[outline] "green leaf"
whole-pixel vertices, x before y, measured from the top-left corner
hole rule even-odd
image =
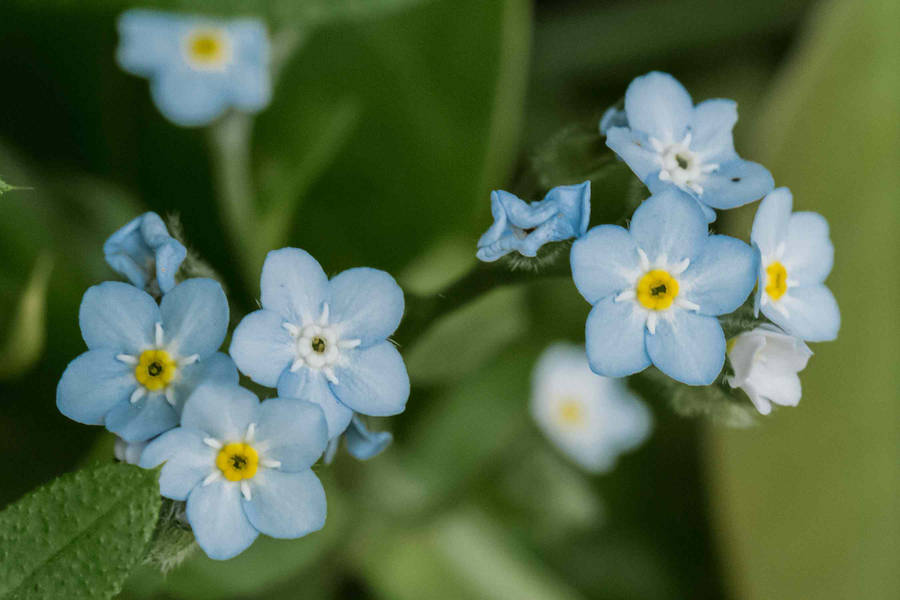
[[[95,466],[63,477],[33,492],[0,513],[0,599],[86,598],[111,598],[118,593],[127,575],[140,561],[157,519],[160,506],[157,472],[123,464],[109,464]]]
[[[38,360],[43,351],[45,340],[46,303],[48,288],[53,262],[48,252],[44,252],[38,258],[25,288],[21,294],[7,334],[4,340],[0,341],[0,380],[18,375]]]
[[[761,426],[745,432],[715,431],[707,452],[718,511],[718,528],[728,554],[722,563],[730,566],[735,598],[887,599],[900,597],[897,545],[900,533],[898,458],[900,454],[900,422],[897,403],[900,384],[897,299],[900,295],[897,191],[900,187],[900,78],[900,5],[894,0],[839,0],[818,3],[804,34],[797,37],[796,50],[780,74],[752,131],[757,151],[752,157],[769,167],[778,183],[791,186],[795,210],[820,212],[829,222],[836,262],[827,282],[841,307],[842,325],[837,342],[812,345],[815,353],[801,374],[803,396],[797,408],[777,409]]]
[[[8,192],[16,190],[28,189],[29,188],[24,188],[8,184],[2,179],[0,179],[0,196]]]

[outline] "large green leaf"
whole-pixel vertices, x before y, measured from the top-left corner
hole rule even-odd
[[[156,472],[121,464],[108,464],[90,468],[61,478],[33,492],[0,513],[0,599],[110,598],[117,594],[130,571],[140,562],[158,516],[160,501]]]
[[[838,342],[814,345],[815,354],[802,374],[803,398],[799,407],[779,410],[759,427],[743,432],[716,430],[710,444],[711,472],[718,493],[719,521],[736,590],[741,598],[890,599],[900,597],[900,571],[897,567],[900,530],[898,458],[900,454],[897,357],[900,352],[897,263],[900,253],[897,234],[900,151],[900,4],[893,0],[835,0],[820,4],[795,55],[784,69],[756,126],[756,156],[771,168],[778,184],[791,186],[797,210],[820,211],[829,221],[836,252],[834,271],[827,281],[840,304],[843,321]]]

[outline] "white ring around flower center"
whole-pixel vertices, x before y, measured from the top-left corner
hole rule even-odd
[[[344,351],[355,348],[361,344],[361,339],[341,339],[341,327],[336,324],[329,325],[329,305],[324,303],[320,318],[315,322],[309,322],[298,325],[285,321],[281,325],[294,338],[296,357],[290,368],[293,373],[304,367],[316,370],[321,370],[331,383],[337,384],[338,380],[334,368],[341,365],[345,359]]]
[[[702,184],[708,174],[718,169],[719,165],[714,163],[705,164],[700,154],[691,150],[690,146],[692,137],[691,133],[687,133],[681,141],[666,144],[655,138],[650,139],[651,145],[657,153],[657,162],[660,167],[659,180],[671,182],[683,190],[690,190],[698,194],[704,193]]]

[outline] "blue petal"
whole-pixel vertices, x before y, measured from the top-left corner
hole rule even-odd
[[[634,301],[615,302],[612,297],[608,297],[595,304],[586,321],[586,352],[591,369],[597,374],[609,377],[623,377],[643,370],[650,365],[650,359],[645,349],[644,336],[646,313],[638,308]]]
[[[106,428],[128,442],[132,443],[146,441],[177,426],[179,421],[177,412],[167,401],[164,395],[159,393],[152,393],[135,403],[127,402],[120,402],[107,413],[105,421]]]
[[[151,469],[165,463],[161,471],[159,481],[161,495],[174,500],[185,501],[192,489],[200,484],[207,476],[216,471],[215,460],[218,451],[202,442],[207,435],[199,430],[181,428],[179,427],[166,432],[149,443],[141,455],[139,464],[142,468]]]
[[[607,132],[606,144],[611,149],[626,163],[640,180],[645,182],[659,171],[658,154],[650,145],[645,134],[624,128],[614,127]]]
[[[774,181],[769,171],[760,164],[740,159],[736,159],[721,165],[716,171],[707,175],[702,184],[703,190],[701,197],[703,202],[714,208],[721,209],[731,209],[757,200],[773,190]]]
[[[724,99],[712,99],[702,102],[694,107],[691,126],[692,140],[690,146],[691,150],[700,154],[704,163],[723,163],[738,158],[734,148],[732,130],[738,118],[736,101]]]
[[[216,72],[198,72],[186,66],[170,66],[156,75],[151,81],[151,95],[157,107],[164,116],[175,124],[185,127],[192,127],[206,125],[222,115],[227,107],[227,78],[225,74]]]
[[[255,394],[239,386],[216,383],[205,383],[197,388],[187,401],[182,412],[181,423],[182,427],[199,430],[224,443],[242,440],[250,423],[255,421],[259,402]]]
[[[779,245],[786,241],[793,201],[789,188],[781,187],[768,194],[759,205],[752,226],[751,241],[758,246],[764,258],[774,254]]]
[[[391,275],[383,271],[369,268],[355,268],[344,271],[333,278],[329,284],[329,305],[330,313],[329,322],[340,327],[342,338],[353,338],[362,340],[362,346],[366,347],[384,340],[395,331],[401,320],[404,309],[404,299],[402,290]]]
[[[166,348],[180,356],[188,356],[196,354],[201,358],[211,355],[221,346],[227,332],[229,313],[228,303],[220,284],[212,279],[198,278],[186,280],[178,285],[163,297],[160,308]]]
[[[265,107],[271,100],[271,83],[269,63],[270,57],[269,42],[264,22],[254,19],[243,19],[230,22],[228,28],[235,50],[233,63],[229,68],[231,101],[235,107],[245,111],[255,112]]]
[[[155,324],[161,320],[159,308],[151,296],[145,292],[131,285],[119,282],[105,282],[88,289],[84,295],[79,312],[79,322],[83,338],[90,349],[108,348],[116,350],[121,353],[136,354],[153,345]]]
[[[261,303],[263,308],[274,311],[294,324],[301,325],[319,318],[322,308],[322,303],[328,299],[328,279],[318,262],[305,251],[293,247],[268,252],[263,268],[261,279]]]
[[[599,125],[599,130],[601,135],[605,135],[613,128],[627,128],[628,124],[627,115],[624,110],[614,106],[607,109],[602,116]]]
[[[651,72],[632,81],[628,87],[625,98],[625,108],[630,129],[644,133],[665,143],[682,140],[691,121],[693,107],[691,97],[682,85],[671,75],[659,72]]]
[[[782,262],[788,273],[790,279],[802,285],[812,285],[824,282],[832,268],[834,260],[834,248],[829,235],[829,227],[825,218],[814,212],[798,212],[791,215],[786,236],[786,246]]]
[[[120,40],[117,50],[117,60],[122,69],[128,72],[146,77],[156,73],[159,68],[181,60],[180,37],[174,30],[177,20],[168,14],[156,11],[136,9],[123,12],[118,20],[118,29]]]
[[[155,280],[160,291],[167,292],[175,285],[175,275],[186,255],[186,249],[182,244],[170,236],[164,223],[157,213],[147,212],[133,220],[118,230],[107,239],[103,247],[106,261],[113,269],[127,277],[131,283],[143,289],[151,280]]]
[[[194,487],[187,500],[187,517],[198,544],[209,557],[216,560],[226,560],[239,554],[251,545],[258,535],[258,531],[252,526],[243,509],[240,488],[237,483],[220,480],[207,485]]]
[[[256,438],[266,446],[265,458],[281,462],[281,470],[288,472],[295,472],[308,468],[317,461],[324,451],[328,441],[327,426],[323,412],[319,406],[304,400],[284,398],[275,398],[264,401],[260,406],[257,419]]]
[[[673,308],[669,317],[659,319],[654,334],[646,333],[646,343],[647,351],[654,365],[671,378],[689,385],[708,385],[714,382],[724,366],[726,341],[721,326],[716,318],[692,313],[678,308]]]
[[[383,342],[368,348],[362,348],[347,352],[347,363],[334,370],[340,383],[331,385],[332,390],[342,403],[355,411],[365,415],[380,416],[394,415],[403,412],[409,395],[410,383],[404,362],[399,352],[390,342]]]
[[[702,250],[708,236],[707,222],[697,203],[691,196],[674,188],[669,188],[650,197],[637,208],[632,218],[630,231],[638,247],[644,251],[652,263],[662,256],[670,263],[678,262],[686,258],[694,260]]]
[[[260,471],[251,481],[251,501],[243,500],[244,511],[251,524],[259,531],[274,538],[297,538],[322,528],[325,524],[327,509],[325,492],[319,480],[311,470],[289,473],[266,469]]]
[[[572,275],[577,289],[589,303],[594,304],[601,299],[612,294],[616,294],[633,284],[633,272],[639,268],[640,263],[636,245],[630,233],[621,227],[610,225],[601,225],[593,228],[586,234],[574,242],[570,255]]]
[[[813,342],[830,341],[836,339],[840,326],[840,312],[836,301],[830,290],[824,285],[789,287],[786,293],[778,300],[778,304],[787,311],[788,317],[778,311],[772,303],[763,306],[762,311],[764,315],[787,332],[806,341]]]
[[[679,295],[700,306],[699,313],[706,315],[720,315],[734,311],[746,300],[756,283],[758,271],[758,255],[750,246],[739,240],[725,235],[714,235],[709,237],[701,255],[693,262],[679,279],[680,289]]]
[[[319,405],[325,415],[328,438],[333,438],[343,433],[349,424],[354,412],[338,400],[331,388],[325,376],[321,371],[304,367],[295,372],[285,369],[278,382],[277,388],[279,396],[290,398],[299,398]]]
[[[359,417],[355,415],[352,420],[350,426],[345,433],[345,440],[347,448],[351,455],[360,460],[367,460],[376,456],[388,447],[392,441],[394,436],[389,432],[373,432],[368,430],[365,425]]]
[[[271,310],[262,309],[245,316],[235,329],[229,351],[239,369],[255,382],[268,387],[275,387],[282,372],[291,365],[296,356],[295,342],[291,336],[282,326],[284,320],[281,315]]]
[[[237,385],[239,381],[239,375],[232,359],[224,353],[218,352],[193,364],[179,368],[179,374],[177,380],[172,385],[176,411],[180,414],[187,399],[196,387],[207,382]]]
[[[57,388],[56,404],[60,412],[69,418],[78,422],[91,425],[102,425],[108,412],[119,403],[128,401],[137,384],[132,367],[116,360],[117,351],[103,349],[89,351],[80,355],[70,363],[64,372]]]

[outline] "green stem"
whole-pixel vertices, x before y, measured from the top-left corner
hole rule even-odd
[[[560,277],[569,275],[568,252],[563,252],[553,263],[538,271],[527,269],[511,269],[507,261],[496,263],[486,263],[480,262],[467,273],[433,296],[412,296],[407,298],[407,309],[402,322],[393,339],[402,346],[408,345],[441,317],[463,306],[497,287],[522,283],[548,277]]]

